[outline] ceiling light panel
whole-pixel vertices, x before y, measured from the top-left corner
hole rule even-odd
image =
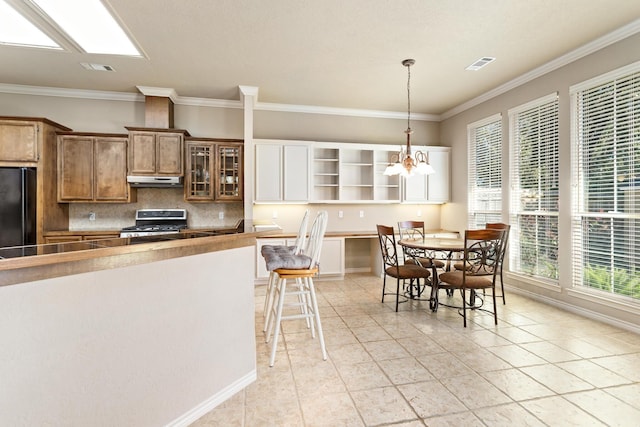
[[[55,49],[61,49],[61,47],[44,33],[3,0],[0,0],[0,43],[5,44]]]
[[[100,0],[65,1],[53,0],[30,0],[36,5],[47,15],[87,53],[138,56],[142,56],[129,38]]]

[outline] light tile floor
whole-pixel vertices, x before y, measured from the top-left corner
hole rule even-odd
[[[196,421],[193,426],[257,427],[268,426],[404,426],[640,426],[640,336],[512,293],[507,293],[507,304],[498,306],[499,325],[494,327],[492,315],[477,311],[472,313],[466,330],[456,310],[444,307],[432,314],[426,302],[412,301],[401,304],[399,313],[394,312],[393,297],[380,304],[382,280],[369,275],[349,275],[342,281],[315,281],[329,359],[323,362],[318,340],[312,339],[302,319],[283,322],[284,334],[279,343],[275,366],[268,367],[269,346],[263,342],[263,318],[264,286],[256,288],[257,381]]]

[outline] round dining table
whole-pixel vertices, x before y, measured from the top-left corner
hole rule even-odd
[[[451,262],[454,258],[454,254],[459,254],[465,251],[465,240],[460,238],[447,238],[425,237],[416,239],[402,239],[397,242],[403,249],[404,253],[412,257],[418,265],[421,265],[418,259],[426,256],[430,258],[436,253],[440,253],[441,257],[433,256],[433,258],[440,259],[445,262],[445,271],[449,271],[451,267]],[[430,307],[433,311],[437,311],[438,301],[437,296],[433,290],[437,289],[438,273],[434,263],[430,268],[432,269],[432,294],[429,299]]]

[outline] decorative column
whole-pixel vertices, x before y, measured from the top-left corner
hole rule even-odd
[[[254,160],[254,147],[253,134],[254,118],[253,114],[258,97],[258,87],[240,85],[239,88],[241,100],[244,112],[244,192],[244,211],[245,225],[249,225],[253,218],[254,173],[255,169]]]

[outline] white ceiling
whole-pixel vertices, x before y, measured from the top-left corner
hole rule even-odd
[[[239,100],[238,85],[258,86],[260,102],[387,111],[406,111],[406,68],[400,64],[404,58],[415,58],[411,83],[412,112],[438,115],[631,23],[634,32],[640,30],[640,1],[624,0],[226,0],[107,0],[107,4],[145,54],[143,59],[81,53],[66,42],[68,50],[61,52],[0,45],[0,84],[24,85],[138,93],[136,86],[173,88],[180,96],[229,100]],[[465,71],[465,67],[484,56],[492,56],[498,59],[479,71]],[[106,64],[115,68],[116,72],[86,71],[80,62]]]

